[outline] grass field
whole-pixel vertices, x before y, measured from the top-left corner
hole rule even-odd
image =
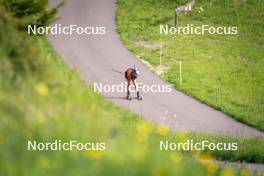
[[[45,36],[29,36],[17,28],[17,23],[21,23],[20,19],[14,18],[6,11],[0,10],[0,17],[0,138],[0,175],[10,176],[17,175],[50,175],[93,175],[202,175],[250,175],[255,174],[246,168],[239,170],[231,168],[222,168],[217,164],[216,159],[264,163],[264,141],[257,139],[238,139],[226,137],[182,133],[178,134],[173,133],[165,126],[156,127],[151,123],[144,120],[137,115],[114,105],[94,92],[82,81],[77,72],[68,68],[53,50]],[[198,152],[159,151],[159,140],[165,140],[179,142],[184,142],[190,138],[198,142],[205,140],[212,142],[238,142],[238,151],[212,151]],[[108,150],[102,151],[27,151],[27,140],[35,140],[39,142],[52,142],[56,140],[68,141],[75,140],[81,142],[106,142]]]
[[[213,26],[233,26],[238,27],[238,35],[174,35],[160,35],[160,25],[165,25],[174,26],[173,12],[175,7],[180,5],[184,5],[187,1],[183,0],[163,0],[159,1],[151,0],[118,0],[118,29],[124,42],[131,51],[154,66],[158,71],[160,62],[160,45],[162,45],[162,66],[165,71],[161,76],[174,84],[177,89],[182,91],[232,116],[236,119],[264,131],[264,37],[263,33],[264,26],[263,15],[264,1],[257,0],[247,1],[242,1],[232,0],[228,1],[202,0],[196,1],[196,9],[188,14],[180,14],[178,26],[185,26],[190,23],[199,26],[205,24]],[[182,63],[182,83],[180,80],[180,59]]]

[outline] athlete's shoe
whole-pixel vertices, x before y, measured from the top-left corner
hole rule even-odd
[[[142,97],[138,96],[137,99],[138,100],[142,100]]]
[[[139,92],[137,92],[137,98],[138,100],[142,100],[142,98],[139,94]]]
[[[128,90],[127,95],[127,97],[125,97],[129,100],[133,100],[132,99],[130,95],[130,92]]]

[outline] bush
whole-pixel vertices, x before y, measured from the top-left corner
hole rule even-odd
[[[42,52],[39,46],[35,37],[28,37],[25,31],[26,26],[30,24],[34,24],[38,26],[45,26],[49,24],[54,20],[55,20],[58,8],[64,3],[62,2],[57,6],[49,10],[49,0],[0,0],[0,29],[1,27],[0,36],[0,57],[1,55],[0,64],[2,66],[0,69],[0,74],[3,74],[7,77],[15,78],[19,76],[23,73],[39,70],[41,70],[45,64],[42,58]]]
[[[1,27],[0,34],[0,64],[1,66],[0,70],[0,74],[13,78],[18,76],[24,73],[39,69],[44,65],[43,60],[41,54],[41,50],[39,46],[38,48],[37,41],[32,37],[28,37],[26,33],[18,30],[18,26],[21,24],[20,20],[14,17],[9,13],[5,9],[3,6],[0,6],[0,29]]]
[[[64,1],[63,1],[57,6],[53,8],[49,9],[49,0],[4,0],[5,7],[15,15],[16,17],[25,19],[27,24],[26,25],[30,24],[34,24],[38,26],[45,26],[49,24],[55,20],[58,8],[62,5]]]

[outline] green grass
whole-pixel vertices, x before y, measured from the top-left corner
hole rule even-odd
[[[193,24],[197,26],[204,24],[216,26],[237,26],[239,34],[234,36],[222,35],[160,35],[159,30],[160,25],[166,25],[173,26],[173,11],[176,5],[182,5],[187,2],[183,0],[176,1],[172,0],[153,1],[155,0],[118,0],[118,28],[124,42],[131,51],[155,66],[159,66],[159,47],[155,47],[163,43],[162,60],[163,65],[168,69],[162,76],[173,84],[179,90],[198,99],[203,102],[232,116],[236,119],[264,131],[264,125],[264,41],[263,2],[258,0],[246,1],[238,1],[234,0],[228,1],[212,1],[212,7],[209,0],[201,0],[196,2],[196,10],[187,14],[181,14],[179,18],[179,25]],[[180,82],[179,73],[179,60],[183,60],[182,68],[183,74],[183,83]],[[203,7],[204,12],[198,13],[199,7]]]
[[[230,168],[220,168],[215,159],[264,163],[264,141],[257,139],[238,139],[226,137],[180,133],[180,134],[171,133],[167,127],[156,127],[132,112],[116,106],[91,90],[78,75],[76,71],[69,69],[62,60],[53,50],[46,37],[39,37],[28,36],[22,31],[17,30],[14,19],[4,12],[4,16],[0,16],[0,137],[0,175],[10,176],[17,175],[93,175],[202,175],[224,175],[229,173],[236,175],[251,174],[252,172],[246,169],[238,170]],[[165,140],[179,142],[184,142],[189,139],[197,141],[208,140],[212,142],[238,142],[239,151],[221,152],[213,151],[197,152],[159,151],[159,140]],[[83,142],[106,142],[107,150],[103,151],[27,151],[27,140],[35,140],[39,142],[52,142],[57,139],[65,142],[72,140]]]

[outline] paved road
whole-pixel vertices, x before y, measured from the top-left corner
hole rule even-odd
[[[125,81],[124,76],[112,71],[113,68],[119,70],[124,71],[129,67],[135,65],[140,68],[142,74],[139,78],[138,81],[148,85],[167,85],[168,83],[164,81],[150,71],[148,67],[137,59],[129,52],[121,41],[117,31],[115,22],[116,4],[116,0],[71,0],[60,11],[61,20],[55,22],[64,26],[74,24],[81,26],[106,26],[106,35],[50,35],[49,38],[55,48],[68,65],[78,70],[87,83],[119,84]],[[152,121],[157,124],[166,124],[176,131],[180,131],[185,130],[199,132],[237,136],[256,137],[256,136],[264,138],[264,134],[250,127],[236,121],[223,113],[216,110],[174,89],[169,93],[142,93],[143,101],[134,100],[130,101],[124,99],[126,93],[101,93],[106,97],[110,99],[114,102],[142,115],[147,119]],[[53,0],[52,5],[58,4],[58,0]]]

